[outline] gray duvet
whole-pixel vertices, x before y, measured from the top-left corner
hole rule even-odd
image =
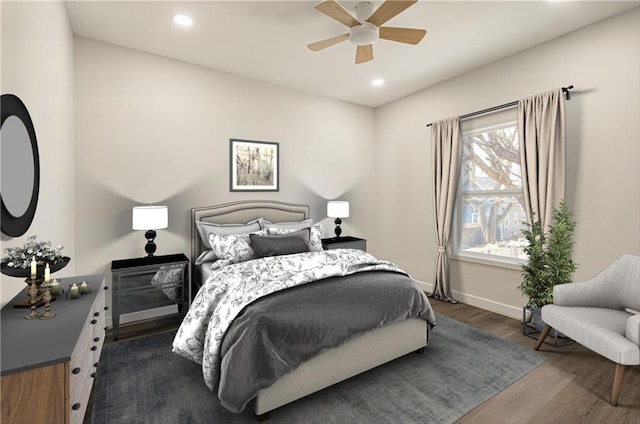
[[[221,351],[222,358],[220,384],[218,392],[223,406],[234,411],[241,411],[260,389],[268,387],[279,378],[326,348],[335,347],[370,330],[409,318],[422,317],[434,325],[435,319],[427,298],[410,277],[399,273],[372,271],[340,277],[330,278],[270,295],[246,307],[229,328],[223,341]]]

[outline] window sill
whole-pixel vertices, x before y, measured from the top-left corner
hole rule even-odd
[[[504,260],[494,259],[490,259],[479,257],[472,256],[468,255],[452,255],[450,259],[462,262],[468,262],[488,266],[501,268],[513,270],[518,271],[522,271],[521,265],[525,261],[519,262],[513,262]]]

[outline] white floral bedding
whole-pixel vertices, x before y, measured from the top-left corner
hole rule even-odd
[[[266,257],[230,265],[214,270],[194,300],[178,331],[173,343],[173,352],[201,364],[205,383],[213,391],[219,382],[220,348],[225,334],[235,317],[248,305],[259,298],[275,292],[333,276],[343,276],[366,271],[387,271],[405,273],[391,262],[379,260],[364,251],[347,249],[339,249],[317,252],[309,252],[283,256]]]

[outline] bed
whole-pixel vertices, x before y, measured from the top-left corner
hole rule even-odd
[[[251,334],[247,323],[261,321],[248,316],[254,309],[281,308],[289,302],[308,301],[318,303],[318,309],[337,308],[331,317],[345,313],[354,315],[335,319],[343,319],[343,324],[369,314],[366,310],[358,312],[358,307],[351,302],[347,308],[339,306],[340,301],[337,297],[329,303],[321,304],[336,290],[356,290],[351,284],[370,284],[374,287],[385,286],[386,278],[401,279],[410,277],[397,273],[384,261],[370,265],[370,255],[360,251],[311,252],[285,256],[289,262],[300,255],[300,263],[296,262],[295,267],[312,262],[319,256],[324,260],[344,260],[362,266],[363,272],[332,276],[323,272],[322,284],[315,282],[288,288],[255,300],[249,297],[245,306],[237,306],[239,310],[226,329],[218,334],[193,336],[192,322],[202,318],[203,313],[198,311],[211,287],[221,287],[220,273],[231,276],[237,267],[265,261],[264,268],[256,268],[267,274],[271,268],[280,268],[279,258],[268,257],[229,266],[212,271],[210,264],[203,260],[211,246],[205,246],[202,236],[202,222],[220,226],[251,225],[257,221],[270,223],[309,222],[309,209],[307,205],[268,201],[243,201],[192,209],[191,224],[191,250],[193,291],[198,293],[190,310],[178,331],[173,347],[174,352],[203,364],[203,374],[210,389],[217,390],[223,406],[240,413],[245,404],[227,406],[222,394],[222,390],[234,392],[236,374],[257,361],[245,352],[248,343],[237,341]],[[405,287],[413,285],[393,282],[401,285],[403,291],[412,290],[411,311],[406,312],[407,317],[373,327],[328,347],[323,347],[313,354],[306,352],[291,370],[286,369],[275,377],[262,375],[265,369],[280,368],[278,355],[290,355],[280,352],[270,359],[274,364],[262,364],[249,372],[260,376],[237,377],[238,381],[248,379],[261,382],[262,386],[246,395],[251,399],[246,403],[260,419],[279,407],[411,352],[423,351],[428,342],[429,330],[436,322],[425,294]],[[293,327],[301,325],[296,318],[278,317],[281,326],[289,333]],[[207,352],[210,343],[220,345],[221,354],[214,360],[210,360],[200,350]],[[223,373],[223,369],[228,371],[226,376],[216,374],[214,382],[207,380],[207,369],[212,373]],[[304,307],[304,313],[313,317],[312,307]],[[327,326],[348,327],[352,324],[339,326],[327,319]],[[324,319],[317,319],[312,325],[324,324]],[[243,279],[247,270],[237,272]],[[194,348],[196,338],[202,346]],[[198,351],[185,353],[186,348]],[[246,357],[250,359],[226,359]],[[372,280],[383,279],[382,283]]]

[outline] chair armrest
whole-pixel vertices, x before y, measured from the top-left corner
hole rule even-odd
[[[563,306],[597,307],[613,309],[622,309],[622,306],[610,284],[606,280],[598,279],[593,279],[588,281],[563,284],[554,286],[553,293],[553,304]]]
[[[630,340],[635,344],[640,346],[640,314],[634,314],[627,320],[626,327],[626,338]]]

